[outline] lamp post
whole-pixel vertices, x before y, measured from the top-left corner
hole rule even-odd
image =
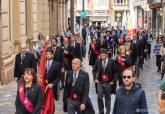
[[[85,0],[83,0],[82,7],[82,12],[85,12]],[[86,24],[85,23],[85,17],[82,17],[82,25]]]
[[[70,0],[71,5],[70,6],[70,13],[71,15],[70,14],[71,27],[71,32],[74,33],[74,0]]]

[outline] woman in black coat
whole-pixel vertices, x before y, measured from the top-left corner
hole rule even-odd
[[[35,75],[34,69],[30,68],[26,68],[23,75],[23,82],[18,85],[18,89],[15,103],[16,109],[16,110],[15,114],[40,114],[41,112],[42,105],[43,99],[44,94],[43,93],[41,86],[38,85],[35,81],[34,75]]]
[[[100,52],[99,51],[99,46],[98,46],[96,38],[94,38],[96,37],[92,38],[92,42],[90,44],[88,55],[89,61],[89,65],[94,66],[96,61],[98,57]]]
[[[126,53],[128,52],[127,47],[128,46],[123,46],[122,44],[119,48],[117,58],[116,56],[115,65],[114,63],[115,67],[116,71],[117,69],[116,73],[117,71],[116,76],[118,77],[116,77],[119,81],[119,86],[123,84],[122,77],[122,72],[127,68],[131,67],[132,66],[131,53]]]

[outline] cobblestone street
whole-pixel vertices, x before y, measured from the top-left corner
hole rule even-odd
[[[152,55],[151,59],[146,62],[145,62],[144,66],[144,70],[142,71],[141,72],[140,78],[137,81],[142,84],[142,86],[145,90],[146,93],[148,106],[149,110],[149,114],[158,114],[158,109],[156,97],[157,88],[158,88],[160,81],[160,74],[156,72],[157,70],[156,66],[155,65],[155,57],[156,56]],[[0,86],[0,114],[13,114],[15,110],[14,104],[16,93],[16,84],[17,83],[13,82],[8,85],[2,86]],[[97,102],[97,97],[96,97],[94,85],[92,79],[91,71],[92,69],[88,65],[87,58],[83,63],[83,69],[85,69],[90,75],[91,84],[90,93],[90,97],[94,106],[95,109],[97,113],[96,114],[98,113]],[[63,114],[62,107],[62,95],[61,96],[60,94],[60,99],[57,103],[56,101],[56,114]],[[113,109],[114,98],[115,98],[113,94],[112,96],[112,107]],[[62,91],[61,90],[61,95],[62,93]]]

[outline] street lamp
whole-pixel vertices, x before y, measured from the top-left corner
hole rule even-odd
[[[71,5],[70,6],[70,13],[71,15],[70,14],[71,26],[71,32],[74,33],[74,0],[70,0]]]

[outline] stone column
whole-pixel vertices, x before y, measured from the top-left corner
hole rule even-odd
[[[0,78],[1,84],[6,84],[12,81],[14,76],[13,77],[14,63],[14,58],[12,49],[11,36],[10,21],[10,2],[12,1],[8,0],[1,0],[1,5],[0,3],[1,9],[1,19],[0,23],[1,27],[0,32],[0,42],[1,40],[0,47],[0,75],[1,77]]]
[[[64,8],[63,6],[64,14],[64,25],[63,23],[64,27],[64,31],[66,31],[67,25],[67,2],[68,1],[64,0]]]
[[[51,0],[50,0],[49,5],[49,23],[50,27],[49,25],[50,33],[51,35],[53,32],[53,27],[54,21],[53,20],[54,16],[53,12],[54,13],[53,9],[54,10],[53,4],[55,3]]]
[[[25,13],[26,17],[26,28],[27,30],[26,29],[27,38],[28,40],[32,40],[33,38],[33,26],[32,13],[32,0],[27,0],[25,1],[25,5],[26,15]],[[33,2],[34,2],[34,1],[33,0]]]
[[[65,31],[65,20],[64,22],[65,18],[65,8],[64,10],[65,4],[65,0],[63,0],[62,5],[62,30]]]
[[[62,11],[62,0],[59,0],[58,3],[58,31],[61,35],[62,33],[62,17],[63,19],[62,14],[63,16]]]
[[[25,0],[19,0],[20,14],[20,41],[22,42],[26,42],[27,39],[26,34],[27,36],[26,25],[26,13],[25,4]]]
[[[67,0],[64,1],[66,1],[65,6],[65,27],[68,28],[68,15],[67,4]]]
[[[19,1],[17,0],[10,0],[10,25],[11,29],[10,27],[11,33],[11,40],[13,48],[12,48],[14,52],[17,52],[19,48],[20,40],[20,16]]]
[[[32,16],[33,30],[33,35],[34,39],[37,39],[38,33],[37,34],[38,27],[37,14],[38,13],[37,8],[37,4],[38,4],[37,0],[33,0],[32,3]]]
[[[58,31],[58,2],[59,1],[55,0],[53,6],[54,4],[53,8],[54,7],[53,13],[54,11],[54,16],[53,21],[54,19],[54,26],[53,24],[54,28],[54,31],[52,31],[57,33]]]

